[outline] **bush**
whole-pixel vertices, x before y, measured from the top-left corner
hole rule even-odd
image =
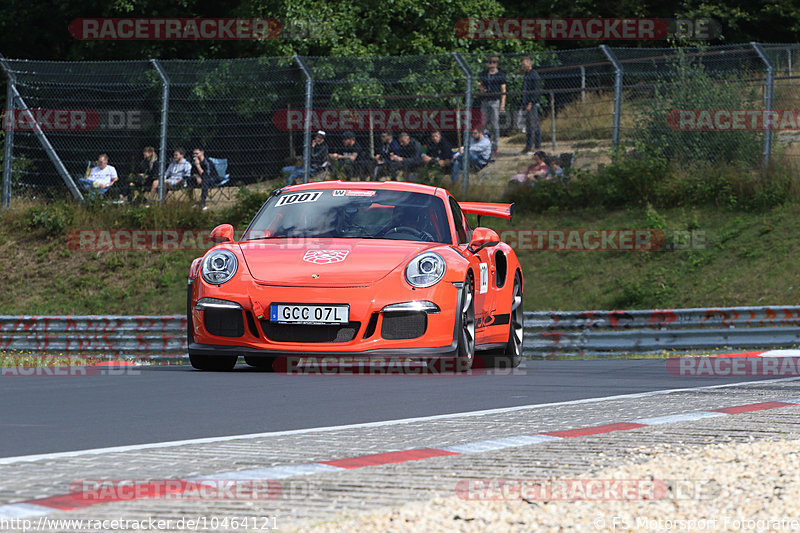
[[[275,189],[282,188],[278,185],[273,191],[267,192],[252,192],[245,188],[240,188],[238,192],[235,204],[230,207],[221,210],[218,217],[219,223],[227,223],[231,224],[236,228],[246,226],[256,214]]]
[[[790,169],[774,167],[767,170],[749,171],[737,165],[716,165],[710,162],[701,162],[689,165],[668,164],[664,158],[633,155],[619,156],[615,162],[595,172],[575,172],[566,186],[557,181],[540,182],[533,187],[520,187],[509,191],[505,196],[506,201],[516,202],[519,211],[543,212],[554,209],[579,209],[596,208],[609,209],[654,207],[661,208],[707,206],[747,211],[763,211],[800,198],[800,178]]]
[[[696,55],[689,56],[686,49],[677,49],[676,59],[667,61],[665,72],[657,81],[656,97],[645,103],[636,124],[638,138],[636,145],[638,151],[657,155],[673,161],[707,161],[717,163],[744,162],[750,165],[758,162],[760,158],[762,134],[754,131],[683,131],[671,128],[668,123],[670,112],[680,110],[723,109],[752,109],[760,101],[753,88],[744,89],[738,76],[727,79],[710,75],[703,64],[702,48],[698,48]]]
[[[73,214],[70,206],[64,203],[56,203],[47,205],[31,207],[26,209],[18,224],[22,229],[32,231],[38,231],[50,236],[57,236],[63,234],[68,226],[72,223],[73,218]]]
[[[629,206],[643,206],[649,203],[657,203],[657,184],[664,181],[668,168],[664,161],[658,158],[628,157],[619,157],[617,161],[595,172],[573,170],[570,180],[566,186],[557,180],[541,181],[532,187],[523,186],[510,190],[506,196],[506,200],[515,202],[520,210],[540,212],[553,208],[580,209],[594,207],[613,209]]]

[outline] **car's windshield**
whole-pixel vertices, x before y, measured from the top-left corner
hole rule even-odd
[[[368,238],[421,241],[452,244],[444,203],[440,198],[428,194],[391,190],[333,189],[284,192],[271,197],[243,235],[243,240],[282,238]]]

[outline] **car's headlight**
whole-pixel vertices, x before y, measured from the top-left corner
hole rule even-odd
[[[408,264],[405,271],[405,277],[409,284],[415,287],[422,288],[429,287],[439,282],[443,277],[446,271],[446,264],[443,258],[438,254],[431,252],[427,252],[414,257]]]
[[[235,255],[228,250],[220,249],[209,253],[204,259],[202,264],[201,273],[203,278],[207,283],[215,285],[220,285],[230,280],[236,272],[238,267],[238,262]]]

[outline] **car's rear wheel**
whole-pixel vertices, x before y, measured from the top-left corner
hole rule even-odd
[[[274,364],[276,357],[264,357],[248,356],[244,356],[244,360],[247,365],[258,368],[266,371],[273,372],[274,370],[273,364]]]
[[[521,362],[522,356],[524,332],[524,314],[522,300],[522,283],[520,274],[518,271],[515,275],[512,291],[511,310],[509,324],[509,334],[506,345],[500,349],[483,353],[479,357],[480,363],[487,368],[517,368]]]
[[[467,371],[471,369],[474,361],[475,353],[475,322],[474,299],[474,285],[472,276],[470,272],[465,281],[462,290],[461,304],[456,322],[456,329],[455,334],[458,340],[457,347],[458,364],[457,368],[462,371]]]
[[[512,293],[512,300],[509,337],[505,353],[511,368],[515,368],[519,366],[522,358],[524,331],[523,289],[520,274],[518,271],[515,275]]]
[[[235,367],[238,357],[234,355],[217,356],[197,355],[190,354],[189,356],[191,365],[196,369],[210,371],[230,371]]]

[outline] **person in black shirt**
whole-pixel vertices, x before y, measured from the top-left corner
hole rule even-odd
[[[386,131],[380,134],[381,144],[378,154],[375,154],[375,164],[373,169],[373,173],[376,179],[388,175],[390,172],[390,165],[388,165],[393,155],[399,152],[400,148],[398,141],[393,138],[393,133]]]
[[[353,132],[344,132],[342,142],[342,148],[336,153],[331,153],[329,158],[340,163],[345,173],[345,179],[348,181],[355,177],[362,178],[369,175],[369,161],[364,151],[360,145],[356,140]]]
[[[498,69],[499,57],[494,55],[488,57],[487,62],[487,69],[482,72],[479,76],[479,89],[481,93],[481,110],[486,126],[491,128],[492,135],[491,139],[492,149],[492,153],[497,152],[500,131],[499,124],[499,114],[505,112],[506,94],[506,75]]]
[[[313,176],[323,171],[328,165],[328,146],[325,141],[326,135],[325,131],[319,130],[315,134],[310,147],[310,163],[309,176]],[[295,165],[288,166],[281,168],[282,172],[288,174],[286,186],[294,185],[297,180],[304,178],[304,165],[301,157]]]
[[[188,185],[193,188],[202,188],[201,199],[201,206],[203,210],[207,209],[206,204],[206,200],[209,188],[216,184],[216,174],[214,166],[206,158],[203,148],[193,148],[192,173],[191,178],[188,182]]]
[[[137,168],[137,172],[129,175],[129,179],[121,184],[121,194],[127,197],[129,202],[133,200],[135,190],[138,189],[147,192],[151,191],[153,182],[157,180],[157,174],[158,168],[156,164],[157,158],[154,147],[150,146],[146,146],[143,150],[143,158],[140,162]]]
[[[407,174],[422,165],[422,151],[421,144],[415,139],[411,138],[407,132],[403,132],[398,136],[399,148],[398,152],[390,156],[389,168],[391,179],[396,181],[397,172],[401,170]]]
[[[530,56],[523,56],[522,63],[524,74],[522,89],[522,96],[521,107],[525,121],[526,133],[526,146],[521,153],[528,153],[535,147],[537,150],[541,148],[542,140],[540,127],[538,118],[538,114],[541,86],[541,81],[540,77],[533,66]]]
[[[452,156],[453,158],[452,146],[447,139],[443,137],[441,131],[433,131],[431,134],[431,140],[427,146],[427,153],[422,156],[423,163],[427,165],[433,164],[444,171],[452,164]]]

